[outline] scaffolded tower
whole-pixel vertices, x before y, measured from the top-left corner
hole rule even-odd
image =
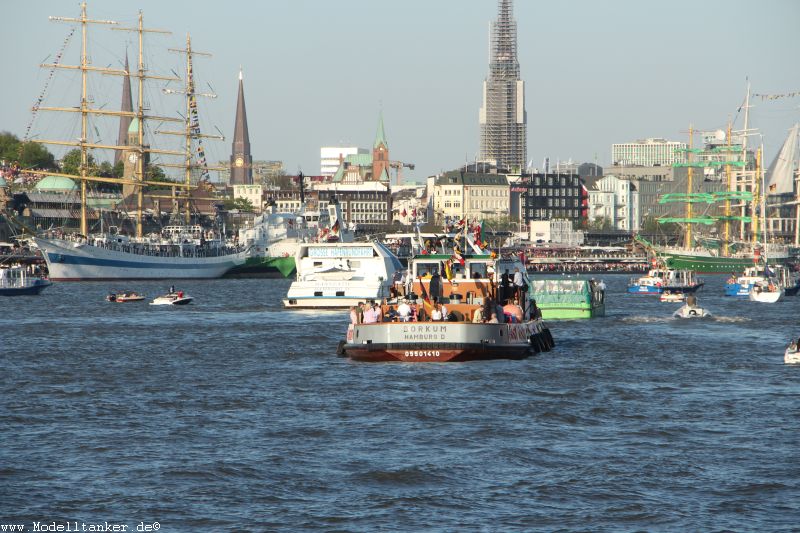
[[[498,19],[491,24],[489,74],[483,85],[483,102],[479,114],[479,120],[481,129],[480,148],[480,159],[484,161],[494,161],[497,166],[522,171],[526,169],[527,153],[527,119],[524,102],[524,81],[520,80],[520,69],[517,57],[517,22],[512,18],[513,8],[512,0],[498,0]]]

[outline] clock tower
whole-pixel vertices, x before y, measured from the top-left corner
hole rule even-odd
[[[139,140],[139,123],[138,118],[134,117],[131,121],[128,131],[127,142],[129,149],[122,151],[123,171],[123,178],[128,179],[136,179],[136,172],[139,161],[140,155],[137,149],[136,150]],[[135,192],[135,185],[123,184],[123,199],[127,197]],[[142,169],[145,169],[149,163],[149,153],[145,152],[142,157],[144,158]]]
[[[252,167],[252,157],[250,151],[250,145],[243,88],[243,79],[242,72],[240,69],[239,80],[238,97],[233,141],[232,146],[232,154],[230,158],[230,175],[229,186],[241,184],[253,184]]]

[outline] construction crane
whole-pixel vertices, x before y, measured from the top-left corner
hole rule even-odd
[[[395,169],[396,173],[396,184],[399,185],[402,183],[402,167],[408,168],[411,170],[415,170],[415,164],[411,163],[407,163],[399,161],[389,161],[389,167]]]

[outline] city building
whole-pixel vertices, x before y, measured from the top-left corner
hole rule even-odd
[[[252,159],[246,113],[246,110],[243,87],[243,76],[240,69],[239,77],[238,96],[233,139],[232,146],[232,153],[230,157],[230,175],[229,184],[231,186],[240,184],[253,185]]]
[[[483,82],[482,106],[479,111],[480,135],[479,160],[493,162],[496,166],[521,172],[526,169],[527,155],[527,119],[525,107],[524,81],[520,80],[520,68],[517,56],[517,22],[512,18],[513,6],[511,0],[498,0],[498,19],[492,23],[490,42],[490,61],[488,77]]]
[[[402,186],[394,186],[391,191],[392,203],[392,222],[404,225],[409,225],[416,222],[423,222],[427,220],[427,201],[426,186],[408,185]]]
[[[534,173],[523,175],[523,178],[514,186],[527,189],[523,196],[523,214],[525,223],[535,220],[546,220],[561,219],[568,220],[575,225],[580,225],[584,222],[583,187],[580,177],[576,174],[556,174]]]
[[[232,186],[234,199],[244,199],[250,202],[255,213],[261,213],[263,208],[264,194],[264,190],[261,184],[236,184]]]
[[[637,231],[641,225],[640,203],[639,199],[638,182],[619,178],[613,175],[607,175],[587,183],[588,195],[588,220],[590,224],[601,221],[605,222],[609,229],[628,231]]]
[[[612,144],[612,161],[614,166],[669,166],[675,163],[686,163],[686,143],[674,141],[668,141],[662,138],[649,138],[628,143]]]
[[[443,173],[435,178],[433,190],[433,211],[435,223],[440,224],[453,219],[478,219],[504,217],[509,215],[509,183],[506,175],[497,173],[469,171],[462,169]]]
[[[320,175],[332,177],[344,161],[345,157],[352,155],[356,155],[360,154],[365,155],[369,153],[368,149],[352,146],[338,146],[334,147],[322,147],[320,150]]]

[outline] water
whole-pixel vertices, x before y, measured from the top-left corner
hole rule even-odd
[[[160,525],[160,531],[553,531],[797,531],[800,525],[800,367],[783,365],[783,351],[791,336],[800,335],[800,298],[788,298],[770,306],[722,297],[723,276],[709,277],[698,299],[716,319],[680,321],[669,317],[679,305],[624,293],[627,275],[608,276],[607,318],[550,323],[558,347],[528,360],[441,364],[353,363],[334,354],[348,322],[345,312],[283,312],[280,302],[290,283],[286,280],[220,280],[177,283],[197,300],[186,308],[155,307],[140,303],[112,304],[102,300],[110,289],[134,288],[154,297],[170,283],[59,283],[38,297],[0,298],[0,428],[0,524],[89,524]]]

